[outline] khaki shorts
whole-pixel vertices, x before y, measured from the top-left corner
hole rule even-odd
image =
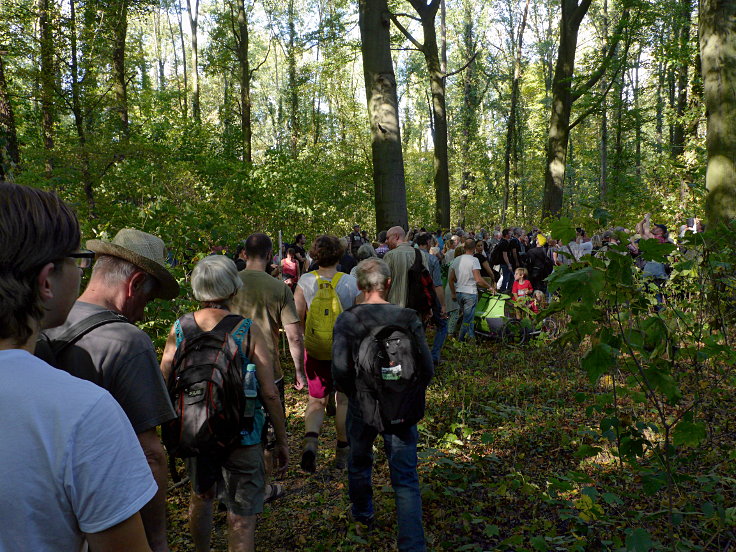
[[[222,491],[219,495],[227,507],[228,511],[241,516],[247,516],[262,513],[265,488],[265,471],[263,457],[263,449],[261,444],[247,446],[241,446],[233,450],[224,462],[217,459],[206,457],[198,457],[187,459],[186,464],[192,484],[193,491],[197,494],[203,494],[215,487],[221,487]]]

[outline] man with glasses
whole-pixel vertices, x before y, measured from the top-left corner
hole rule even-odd
[[[90,252],[76,252],[81,238],[77,219],[68,207],[51,193],[0,181],[0,434],[4,443],[0,450],[2,473],[0,550],[31,550],[38,552],[81,549],[84,539],[94,551],[150,552],[139,511],[155,495],[157,487],[128,419],[109,393],[89,383],[70,376],[32,356],[40,330],[63,323],[79,291],[81,271],[77,269],[91,263]]]
[[[159,487],[157,494],[141,512],[149,543],[154,552],[168,550],[166,535],[166,506],[167,468],[166,457],[155,427],[176,417],[170,401],[151,339],[133,324],[143,319],[146,304],[156,298],[172,299],[178,295],[179,286],[165,266],[166,252],[164,242],[159,238],[139,230],[126,228],[119,231],[112,241],[89,240],[86,247],[97,256],[88,285],[73,307],[65,324],[45,333],[54,350],[64,349],[56,358],[56,365],[74,375],[93,382],[109,391],[125,411],[136,433]],[[80,267],[89,266],[89,254],[75,259]],[[73,346],[66,346],[71,339]],[[80,329],[85,330],[80,337]]]

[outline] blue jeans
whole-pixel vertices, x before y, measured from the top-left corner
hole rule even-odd
[[[470,338],[474,338],[474,315],[478,297],[477,294],[472,294],[459,292],[456,294],[458,303],[462,312],[462,324],[458,339],[462,342],[466,334]]]
[[[426,548],[422,523],[422,508],[417,469],[417,454],[416,450],[418,435],[416,425],[390,433],[383,432],[384,448],[390,469],[391,481],[395,494],[398,530],[398,547],[400,551],[424,552]],[[353,518],[357,521],[367,521],[374,516],[371,481],[373,460],[372,446],[378,434],[377,430],[364,424],[359,405],[352,397],[348,404],[347,429],[350,446],[350,456],[348,464],[349,497],[352,503]]]
[[[436,332],[431,351],[432,358],[435,363],[439,362],[440,356],[440,352],[447,337],[448,333],[448,319],[440,317],[441,307],[438,300],[436,301],[433,311],[432,320],[436,327]]]
[[[510,292],[512,289],[513,281],[514,281],[512,269],[510,269],[506,264],[501,264],[502,282],[499,292]]]

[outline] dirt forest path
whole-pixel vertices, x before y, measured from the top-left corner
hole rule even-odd
[[[419,469],[428,551],[560,551],[651,550],[645,546],[630,549],[625,543],[639,526],[666,543],[667,524],[647,513],[663,510],[661,494],[643,492],[640,476],[620,465],[599,433],[602,411],[596,410],[596,397],[613,391],[610,376],[593,385],[579,365],[580,349],[551,347],[536,341],[515,349],[498,343],[461,344],[451,338],[443,351],[444,360],[427,392],[427,413],[419,426]],[[396,551],[394,499],[380,437],[376,442],[374,478],[375,528],[370,534],[359,534],[350,520],[346,473],[333,468],[335,437],[333,419],[327,417],[321,438],[316,474],[304,474],[299,467],[307,393],[293,390],[293,366],[284,358],[290,458],[290,467],[283,481],[287,495],[266,506],[258,521],[256,547],[263,551]],[[705,485],[714,486],[707,496],[725,493],[724,502],[734,504],[730,490],[716,483],[732,477],[730,464],[722,460],[736,443],[736,437],[727,443],[716,443],[710,454],[701,454],[681,470],[693,483],[682,492],[703,494]],[[171,490],[168,497],[171,548],[175,552],[193,551],[187,523],[188,485]],[[736,406],[736,395],[713,397],[721,404],[715,426],[729,426]],[[211,550],[226,552],[226,514],[217,512]],[[682,524],[678,538],[702,544],[708,540],[697,525]],[[714,541],[691,549],[724,552],[723,541]],[[628,403],[641,416],[647,416],[645,407]]]

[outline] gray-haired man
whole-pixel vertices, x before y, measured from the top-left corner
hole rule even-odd
[[[391,284],[390,271],[386,262],[375,257],[360,262],[356,271],[358,286],[364,295],[364,302],[341,313],[336,320],[333,335],[332,374],[337,388],[348,396],[347,428],[350,445],[350,456],[348,466],[349,492],[354,520],[370,526],[373,520],[372,486],[371,481],[373,458],[372,446],[379,432],[376,428],[365,423],[360,405],[356,397],[356,367],[360,362],[360,344],[372,328],[389,325],[396,325],[407,329],[419,349],[417,360],[420,365],[421,382],[426,388],[434,373],[434,367],[421,324],[415,311],[390,304],[386,299]],[[417,471],[417,429],[416,424],[383,430],[382,435],[396,500],[398,529],[398,548],[402,551],[424,551],[426,548],[422,523],[422,508]]]
[[[121,323],[105,323],[86,333],[57,359],[57,366],[78,377],[89,380],[108,390],[121,406],[131,422],[158,486],[158,492],[141,512],[149,544],[154,552],[167,551],[166,526],[166,500],[167,473],[166,456],[155,427],[176,417],[159,368],[159,364],[151,339],[133,324],[143,319],[146,304],[156,298],[172,299],[178,295],[179,285],[165,267],[166,252],[164,242],[156,236],[134,229],[121,229],[111,242],[90,239],[85,245],[98,255],[88,286],[74,305],[64,325],[47,332],[47,337],[52,341],[90,318],[112,314],[122,315]]]

